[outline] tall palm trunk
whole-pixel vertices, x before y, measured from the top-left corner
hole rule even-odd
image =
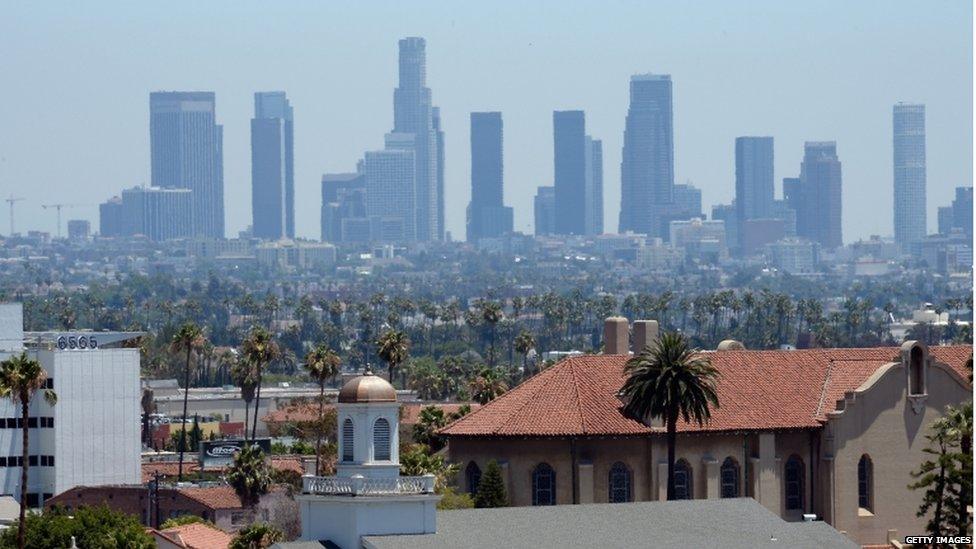
[[[324,390],[325,384],[324,380],[320,380],[320,390],[319,401],[318,418],[317,437],[315,467],[315,474],[316,476],[321,474],[319,467],[322,441],[322,428],[321,424],[323,420],[324,406]]]
[[[249,422],[249,416],[250,404],[248,400],[244,400],[245,406],[245,419],[243,433],[244,442],[246,448],[248,439],[247,434]]]
[[[677,414],[672,417],[668,418],[667,423],[668,469],[667,490],[667,500],[675,500],[675,485],[674,481],[675,463],[676,435]]]
[[[182,426],[180,440],[178,474],[178,481],[183,482],[183,474],[184,452],[186,445],[186,421],[188,410],[188,398],[190,374],[190,367],[191,349],[188,345],[186,352],[186,357],[184,377],[184,398],[183,403]]]
[[[27,500],[29,457],[29,436],[28,432],[29,408],[29,396],[25,390],[20,395],[22,419],[22,454],[21,485],[20,504],[18,528],[18,549],[24,549],[26,542],[25,537],[26,533],[25,524]]]
[[[254,413],[252,420],[253,422],[251,438],[252,442],[256,439],[256,429],[258,420],[260,401],[260,396],[262,383],[263,373],[261,365],[257,364],[257,377]]]

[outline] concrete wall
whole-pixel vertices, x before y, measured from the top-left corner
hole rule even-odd
[[[826,504],[833,526],[861,544],[878,544],[887,542],[889,530],[896,530],[899,537],[923,532],[928,518],[917,518],[915,513],[921,503],[923,492],[910,490],[906,487],[915,480],[909,474],[929,457],[922,450],[928,445],[925,437],[931,424],[940,417],[946,405],[955,405],[972,400],[972,388],[947,367],[932,362],[927,369],[927,396],[914,405],[907,395],[907,374],[902,364],[893,364],[864,384],[859,391],[849,393],[845,400],[843,413],[832,413],[824,434],[823,451],[827,461]],[[863,454],[869,455],[873,464],[873,510],[858,509],[858,462]]]

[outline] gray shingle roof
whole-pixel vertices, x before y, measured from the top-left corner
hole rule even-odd
[[[575,505],[438,511],[436,534],[365,536],[363,546],[368,549],[458,548],[463,547],[473,549],[531,547],[591,548],[656,547],[689,547],[735,549],[772,548],[858,548],[855,543],[823,522],[786,522],[750,498],[731,499]]]

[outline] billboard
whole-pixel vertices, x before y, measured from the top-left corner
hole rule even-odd
[[[204,468],[230,465],[234,454],[242,449],[245,445],[245,441],[241,439],[226,439],[224,440],[208,440],[200,442],[200,464]],[[266,455],[270,455],[271,449],[271,438],[259,438],[251,442],[258,445]]]

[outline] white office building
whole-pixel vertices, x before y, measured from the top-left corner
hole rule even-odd
[[[22,306],[18,304],[0,304],[0,361],[23,352],[39,361],[48,375],[48,386],[58,394],[57,404],[51,407],[39,393],[30,404],[28,500],[32,506],[41,506],[44,500],[73,487],[82,485],[137,484],[141,481],[140,460],[140,361],[138,348],[120,348],[118,344],[141,334],[112,332],[24,332]],[[0,494],[19,497],[21,474],[20,462],[22,451],[19,407],[6,398],[0,400]]]

